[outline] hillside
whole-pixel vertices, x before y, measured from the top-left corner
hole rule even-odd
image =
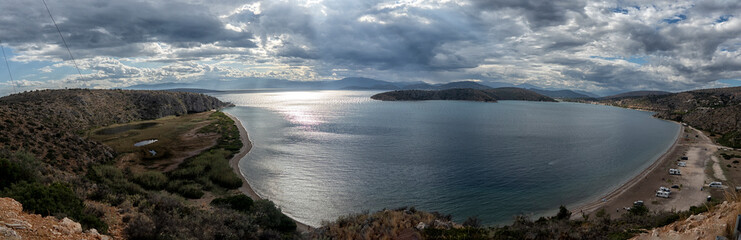
[[[540,94],[543,95],[553,98],[577,99],[582,99],[591,98],[591,96],[573,91],[571,90],[552,90],[532,89],[528,89],[530,90]]]
[[[631,108],[642,109],[657,112],[656,116],[662,118],[686,123],[699,129],[711,132],[711,133],[721,135],[719,142],[727,146],[736,147],[741,147],[741,103],[741,87],[696,90],[678,93],[673,93],[661,95],[651,95],[639,97],[627,97],[606,99],[599,101],[605,104]]]
[[[634,97],[655,96],[659,96],[664,95],[671,94],[671,92],[661,91],[632,91],[630,92],[626,92],[609,96],[602,97],[605,99],[626,98],[629,97]]]
[[[439,90],[403,90],[386,92],[373,95],[371,99],[386,101],[410,101],[433,100],[459,100],[468,101],[495,102],[498,100],[513,100],[536,101],[556,101],[551,98],[526,89],[506,87],[507,88],[483,89],[477,89],[463,88]]]
[[[140,120],[161,118],[165,116],[201,112],[223,107],[228,105],[215,98],[201,94],[177,92],[117,90],[103,90],[73,89],[71,90],[45,90],[14,94],[0,98],[0,147],[15,150],[23,149],[32,153],[45,161],[63,170],[76,170],[92,162],[112,160],[113,156],[111,149],[103,145],[84,138],[79,135],[84,130],[95,127]]]

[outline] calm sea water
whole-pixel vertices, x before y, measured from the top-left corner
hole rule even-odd
[[[506,101],[487,103],[454,101],[388,102],[375,101],[368,98],[376,92],[345,91],[311,91],[307,92],[268,92],[220,94],[214,96],[238,106],[224,110],[238,117],[246,128],[254,145],[253,149],[238,165],[258,195],[276,202],[289,216],[315,227],[323,220],[334,220],[340,215],[406,206],[453,215],[460,222],[469,216],[477,216],[486,224],[507,224],[518,214],[537,216],[555,213],[559,205],[575,206],[599,198],[641,171],[671,146],[679,131],[678,124],[652,118],[651,113],[589,104]]]

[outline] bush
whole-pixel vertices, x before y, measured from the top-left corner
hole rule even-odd
[[[134,182],[138,184],[144,188],[150,190],[161,190],[165,188],[168,179],[163,173],[155,171],[148,171],[144,172],[134,175]]]
[[[216,184],[224,188],[229,189],[236,189],[242,186],[243,183],[241,179],[234,174],[214,173],[212,173],[210,179],[212,181]]]
[[[23,181],[28,182],[36,182],[39,174],[34,170],[34,165],[38,163],[34,158],[30,157],[22,157],[22,158],[13,160],[4,158],[0,158],[0,190],[10,186],[15,183]]]
[[[68,217],[81,223],[84,228],[95,228],[103,232],[107,231],[107,225],[96,216],[83,212],[85,206],[82,199],[78,198],[72,190],[67,185],[60,183],[54,183],[48,186],[43,185],[39,183],[31,183],[21,182],[11,186],[2,193],[3,196],[12,198],[23,204],[24,210],[45,216],[52,215],[60,217]]]
[[[216,206],[229,208],[237,211],[244,212],[249,212],[254,203],[253,200],[249,197],[245,195],[237,195],[233,196],[213,199],[210,204]]]
[[[294,221],[284,214],[276,207],[274,203],[268,200],[259,200],[254,202],[252,214],[255,216],[255,222],[259,225],[265,228],[277,230],[281,232],[292,232],[296,230],[296,225]]]
[[[187,198],[196,199],[201,198],[204,194],[204,192],[200,189],[203,188],[199,185],[195,184],[191,184],[189,185],[185,185],[179,188],[178,191],[179,194]]]

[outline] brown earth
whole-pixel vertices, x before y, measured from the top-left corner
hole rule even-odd
[[[29,214],[22,211],[22,204],[10,198],[0,198],[0,239],[9,240],[34,239],[45,239],[76,240],[83,239],[87,240],[110,239],[122,239],[122,238],[99,234],[93,229],[83,232],[80,224],[67,218],[60,220],[51,216],[43,217],[37,214]]]
[[[634,240],[673,239],[701,239],[714,240],[718,236],[729,236],[733,234],[732,230],[735,225],[736,216],[741,213],[741,203],[737,202],[724,202],[708,212],[690,216],[690,217],[682,221],[675,222],[663,227],[654,229],[633,238]]]

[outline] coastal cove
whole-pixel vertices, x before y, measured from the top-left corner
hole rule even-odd
[[[223,110],[241,121],[254,144],[252,149],[239,163],[239,167],[256,194],[276,202],[285,213],[298,221],[313,226],[345,214],[408,206],[451,215],[459,222],[469,216],[477,216],[486,224],[508,224],[517,213],[535,216],[553,214],[559,205],[575,206],[594,200],[618,187],[648,167],[673,144],[680,130],[679,124],[653,118],[649,112],[586,104],[508,101],[489,103],[452,101],[402,102],[383,102],[371,100],[372,92],[350,91],[310,91],[306,92],[225,93],[211,94],[223,101],[232,102],[237,106]]]

